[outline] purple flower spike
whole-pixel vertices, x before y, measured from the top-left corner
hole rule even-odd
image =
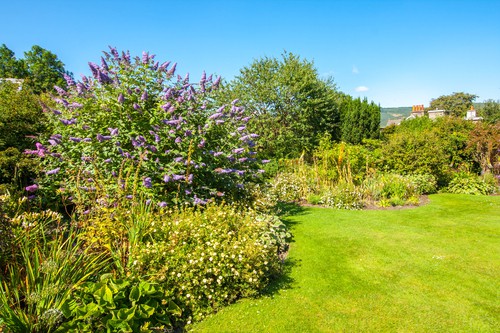
[[[118,128],[108,128],[109,132],[110,130],[110,135],[113,136],[119,135],[118,134]]]
[[[175,140],[175,144],[176,143],[178,144],[182,142],[182,139],[179,137],[178,136]]]
[[[148,95],[147,91],[144,91],[142,95],[141,96],[141,100],[145,101],[146,100],[148,99]]]
[[[73,137],[69,137],[69,141],[70,140],[74,142],[78,142],[77,143],[82,141],[82,140],[81,138]]]
[[[151,179],[150,177],[146,177],[143,181],[143,183],[144,187],[148,188],[152,188],[152,184]]]
[[[215,88],[218,88],[221,80],[221,76],[217,77],[217,78],[213,84],[214,89]]]
[[[118,101],[121,105],[124,101],[124,97],[122,93],[120,93],[118,97]]]
[[[246,126],[241,126],[237,128],[238,131],[242,131],[246,129]]]
[[[183,157],[177,157],[173,159],[175,160],[174,161],[177,163],[179,163],[183,161]]]
[[[25,190],[29,192],[33,192],[37,191],[39,187],[38,186],[37,184],[35,184],[25,187]]]
[[[262,160],[261,162],[262,164],[266,164],[270,162],[270,160]]]
[[[89,62],[88,64],[93,76],[94,76],[95,79],[98,79],[99,68],[98,67],[95,63]]]
[[[187,181],[190,185],[192,183],[193,179],[193,174],[189,174],[188,177]]]
[[[183,175],[178,175],[174,174],[172,177],[173,181],[184,180],[185,178],[185,176]]]
[[[113,161],[111,160],[113,159],[109,158],[103,161],[106,163],[110,163]]]
[[[163,181],[166,183],[170,182],[172,180],[170,175],[164,175]]]
[[[59,95],[63,96],[67,94],[67,92],[63,89],[56,85],[54,85],[54,89],[56,90]]]
[[[144,51],[142,53],[142,62],[143,64],[147,64],[149,61],[149,53]]]
[[[164,202],[159,202],[158,205],[160,207],[166,207],[167,205],[167,203],[163,201]]]
[[[45,174],[50,175],[54,175],[59,172],[60,169],[61,171],[61,168],[55,168],[57,169],[50,170],[45,173]]]
[[[167,75],[170,76],[170,77],[174,75],[176,69],[177,63],[174,63],[170,70],[168,70]]]
[[[63,75],[65,80],[66,80],[68,86],[74,86],[75,84],[75,82],[71,76],[65,73]]]
[[[135,110],[139,110],[141,108],[136,102],[135,104],[134,102],[133,107]]]
[[[233,149],[232,152],[236,154],[240,154],[244,152],[246,150],[243,148],[236,148],[238,149]]]
[[[101,68],[106,71],[109,71],[109,68],[104,58],[102,56],[101,59]]]

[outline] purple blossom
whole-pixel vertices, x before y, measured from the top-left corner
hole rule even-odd
[[[206,142],[205,141],[203,138],[198,145],[199,148],[203,148],[204,147]]]
[[[81,140],[84,142],[90,142],[93,140],[90,138],[85,138]]]
[[[149,61],[149,52],[147,52],[143,51],[142,54],[142,62],[143,64],[147,64]]]
[[[190,185],[192,183],[193,179],[193,174],[189,174],[188,177],[187,181]]]
[[[238,103],[239,101],[239,99],[236,99],[232,101],[231,104],[232,105],[234,105]]]
[[[169,65],[172,62],[168,61],[163,63],[159,66],[158,70],[162,71],[166,70],[166,69]]]
[[[74,142],[78,142],[77,143],[82,141],[82,140],[81,138],[73,137],[69,137],[69,141],[70,140]]]
[[[181,120],[182,119],[175,119],[171,120],[163,120],[163,123],[167,125],[176,125],[180,124]]]
[[[238,176],[243,176],[244,175],[246,171],[244,170],[237,170],[236,173]]]
[[[112,171],[111,173],[113,177],[117,177],[119,175],[115,172],[117,171]]]
[[[88,62],[88,64],[93,76],[97,79],[98,77],[99,69],[98,65],[94,64],[96,63]]]
[[[116,48],[109,46],[108,46],[110,49],[111,54],[114,56],[115,60],[119,60],[119,54]]]
[[[150,177],[146,177],[145,179],[144,177],[143,183],[144,187],[148,188],[152,188],[152,184],[151,179]]]
[[[115,136],[118,135],[118,128],[108,128],[109,131],[111,136]]]
[[[166,183],[170,182],[172,180],[170,175],[164,175],[163,181]]]
[[[76,85],[78,95],[81,95],[86,89],[86,88],[83,83],[77,82]]]
[[[236,154],[240,154],[244,152],[245,150],[245,148],[236,148],[238,149],[233,149],[232,152]]]
[[[237,128],[238,131],[242,131],[246,129],[246,126],[244,125]]]
[[[87,125],[83,125],[82,128],[84,130],[89,130],[90,128],[91,127]]]
[[[103,57],[101,55],[101,68],[105,71],[109,71],[109,69],[108,65]]]
[[[56,103],[64,105],[66,108],[69,104],[68,101],[64,99],[55,98],[54,100]]]
[[[223,152],[216,152],[212,155],[215,157],[219,156],[223,154]]]
[[[241,119],[243,120],[242,121],[246,123],[247,122],[252,118],[248,117],[245,117]]]
[[[56,85],[54,85],[54,89],[56,90],[59,95],[63,96],[67,94],[67,92],[63,89],[60,87]]]
[[[61,168],[55,168],[57,169],[50,170],[45,173],[45,174],[50,175],[54,175],[59,172],[60,169],[61,171]]]
[[[170,76],[170,77],[174,75],[176,69],[177,63],[174,63],[170,70],[168,70],[167,75]]]
[[[66,126],[75,124],[77,123],[77,119],[75,118],[71,118],[73,119],[59,119],[62,124],[66,125]]]
[[[220,119],[218,119],[215,121],[216,125],[219,125],[225,123],[225,121]]]
[[[172,174],[172,179],[173,181],[184,180],[185,178],[185,176],[184,175],[180,175],[174,174],[173,176]]]
[[[167,205],[167,203],[163,201],[161,203],[160,201],[157,205],[160,207],[166,207]]]
[[[190,130],[186,130],[184,134],[184,136],[188,137],[192,135],[192,131]]]
[[[179,137],[178,136],[175,140],[175,143],[180,144],[182,141],[183,140]]]
[[[72,103],[68,106],[71,108],[72,108],[79,109],[77,108],[82,108],[83,106],[82,104],[75,102]]]
[[[55,140],[51,139],[48,140],[48,141],[50,145],[55,146],[59,144],[60,143]]]
[[[61,115],[62,113],[62,112],[56,109],[50,109],[53,113],[55,115]]]
[[[133,195],[126,195],[126,198],[130,200],[131,199],[133,199]]]
[[[105,158],[104,163],[111,163],[112,161],[112,159],[110,158],[106,159]]]
[[[90,210],[86,210],[81,213],[84,215],[86,215],[90,213]]]
[[[215,113],[208,117],[208,119],[212,119],[211,120],[219,118],[222,116],[223,116],[223,114],[219,112],[218,112],[216,113]]]
[[[199,198],[195,195],[194,194],[194,199],[193,201],[194,205],[203,205],[207,203],[207,201]]]
[[[241,163],[243,163],[247,161],[249,159],[245,157],[242,158],[240,158],[237,160]]]
[[[175,160],[174,161],[178,163],[182,162],[183,161],[183,157],[177,157],[173,159]]]
[[[69,75],[65,73],[63,73],[63,76],[66,81],[66,82],[68,86],[72,86],[76,84],[75,83],[72,77]]]
[[[213,84],[214,89],[215,88],[218,88],[221,80],[221,76],[217,77],[217,78]]]
[[[99,142],[107,141],[108,140],[112,139],[112,137],[110,136],[105,136],[101,134],[97,134],[96,137]]]
[[[135,103],[134,102],[133,107],[135,110],[140,110],[141,108],[139,104]]]
[[[261,161],[262,164],[266,164],[270,162],[271,161],[266,159]]]
[[[161,106],[161,108],[165,111],[169,110],[171,106],[171,104],[172,103],[168,102],[167,103]]]
[[[120,93],[118,97],[118,101],[121,105],[123,103],[125,99],[122,93]]]
[[[141,96],[141,100],[144,101],[148,99],[148,95],[147,91],[144,91],[142,95]]]
[[[37,184],[35,184],[25,187],[25,190],[29,192],[33,192],[37,191],[39,187],[38,186]]]

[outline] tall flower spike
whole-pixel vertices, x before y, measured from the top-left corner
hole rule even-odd
[[[104,71],[108,72],[106,71],[109,71],[109,69],[108,65],[103,57],[101,57],[101,67]]]
[[[149,61],[149,53],[144,51],[142,53],[142,62],[143,64],[147,64]]]
[[[75,84],[75,82],[71,76],[65,73],[63,75],[65,80],[66,80],[68,86],[74,86]]]
[[[124,101],[124,97],[122,93],[120,93],[118,97],[118,101],[121,105]]]
[[[175,70],[176,70],[177,63],[174,63],[172,67],[171,67],[169,71],[168,69],[167,75],[171,77],[175,74]]]
[[[95,63],[89,62],[88,63],[89,67],[92,73],[93,77],[97,79],[98,77],[99,70],[97,65]]]

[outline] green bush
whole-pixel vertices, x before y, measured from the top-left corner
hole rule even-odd
[[[132,275],[155,282],[160,283],[178,305],[182,308],[184,317],[187,321],[198,320],[208,313],[241,297],[255,295],[264,288],[271,277],[280,272],[282,255],[287,250],[286,239],[289,236],[283,223],[276,218],[238,209],[228,205],[209,205],[201,211],[192,208],[170,211],[164,215],[159,214],[151,217],[150,223],[145,232],[144,242],[140,244],[135,253],[130,270]]]
[[[419,194],[429,194],[436,193],[437,191],[437,182],[434,176],[429,174],[415,174],[407,176],[411,182],[413,182],[416,187],[416,192]]]
[[[367,200],[376,201],[380,201],[380,206],[397,206],[404,205],[409,198],[412,204],[415,202],[414,198],[419,196],[422,190],[417,183],[419,181],[426,178],[425,176],[420,177],[416,177],[417,181],[415,180],[415,176],[404,176],[397,174],[378,174],[364,180],[363,187],[364,196]]]
[[[301,178],[298,174],[290,172],[280,172],[270,181],[266,190],[266,195],[268,195],[270,200],[274,202],[280,201],[283,202],[295,202],[299,201],[304,200],[303,193],[308,191],[307,186],[304,190],[304,184],[308,180]]]
[[[346,184],[342,183],[332,189],[324,191],[321,195],[321,201],[325,206],[333,208],[351,210],[356,210],[364,208],[363,200],[363,196],[362,192],[358,188],[351,184]]]
[[[446,192],[460,194],[487,195],[494,193],[497,189],[495,182],[493,177],[489,178],[481,177],[474,174],[469,173],[465,172],[460,172],[455,174],[453,179],[450,182],[448,186],[445,190]]]

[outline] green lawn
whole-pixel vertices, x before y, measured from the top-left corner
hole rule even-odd
[[[500,332],[500,196],[493,197],[439,194],[431,196],[429,205],[413,209],[366,211],[341,211],[318,208],[309,208],[287,220],[295,237],[291,246],[286,270],[289,271],[269,295],[256,299],[242,300],[192,327],[194,332]]]

